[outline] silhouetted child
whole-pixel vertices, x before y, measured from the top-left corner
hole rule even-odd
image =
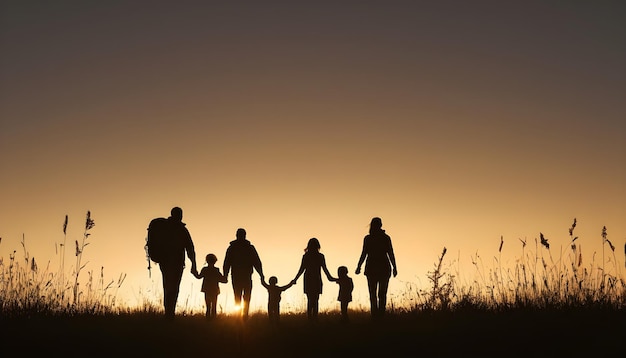
[[[338,301],[340,302],[341,316],[343,321],[348,322],[348,306],[352,299],[352,294],[354,286],[352,278],[348,276],[348,268],[345,266],[339,266],[338,269],[338,277],[335,281],[339,286]]]
[[[219,283],[228,283],[227,277],[223,276],[215,264],[218,260],[214,254],[208,254],[206,257],[206,265],[201,269],[200,273],[192,271],[195,277],[199,279],[203,279],[201,290],[205,294],[206,314],[206,319],[212,319],[216,317],[216,312],[217,298],[220,292]]]
[[[277,277],[272,275],[269,279],[269,285],[263,280],[261,281],[263,286],[267,289],[268,293],[268,316],[271,323],[275,324],[279,324],[280,310],[280,306],[281,296],[282,292],[293,286],[295,282],[293,280],[288,284],[284,286],[277,286]]]

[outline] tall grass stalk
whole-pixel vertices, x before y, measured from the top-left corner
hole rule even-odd
[[[59,244],[59,268],[57,280],[57,290],[62,294],[66,291],[62,289],[65,284],[65,257],[67,236],[68,216],[69,215],[65,215],[65,218],[63,224],[63,242]]]
[[[95,226],[95,222],[91,217],[90,211],[87,211],[84,230],[82,240],[80,246],[76,239],[75,245],[75,249],[76,262],[74,278],[73,295],[73,303],[75,306],[78,302],[79,296],[79,277],[80,273],[87,263],[82,264],[82,260],[84,248],[90,243],[87,240],[91,234],[89,231]]]

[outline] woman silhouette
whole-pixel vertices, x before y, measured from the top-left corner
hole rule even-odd
[[[395,257],[390,236],[386,234],[382,227],[382,220],[378,217],[373,217],[370,224],[369,234],[364,237],[362,252],[357,265],[356,274],[360,274],[362,264],[365,260],[365,269],[364,273],[367,278],[371,309],[371,317],[375,319],[383,316],[385,312],[387,290],[392,271],[395,278],[397,274]]]
[[[329,281],[337,281],[330,274],[326,264],[325,257],[320,251],[321,246],[317,238],[311,238],[308,242],[305,252],[302,258],[301,265],[297,274],[292,282],[296,282],[299,277],[304,273],[304,292],[307,297],[307,317],[311,320],[316,320],[319,309],[319,297],[322,292],[322,283],[321,270],[323,270]]]

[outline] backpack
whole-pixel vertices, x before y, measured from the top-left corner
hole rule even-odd
[[[172,231],[171,224],[167,218],[160,217],[158,218],[152,219],[147,229],[147,236],[146,243],[147,253],[150,259],[155,262],[158,263],[162,262],[167,256],[170,249],[171,233]]]

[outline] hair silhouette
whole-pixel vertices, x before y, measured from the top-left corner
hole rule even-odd
[[[307,252],[314,251],[319,252],[321,248],[321,246],[318,239],[316,238],[310,238],[308,242],[306,247],[304,251]]]

